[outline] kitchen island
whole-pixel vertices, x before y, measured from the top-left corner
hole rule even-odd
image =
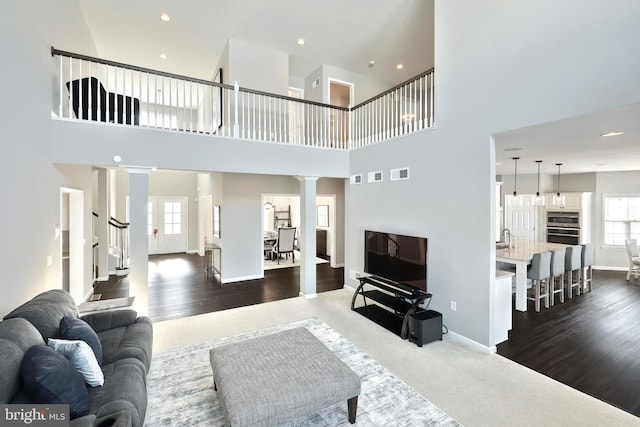
[[[538,242],[519,242],[512,248],[496,249],[496,261],[505,263],[515,265],[516,269],[515,275],[516,277],[516,289],[515,308],[519,311],[527,311],[527,302],[526,289],[527,279],[527,266],[530,264],[534,254],[547,251],[553,251],[557,249],[565,248],[569,245],[554,243]]]

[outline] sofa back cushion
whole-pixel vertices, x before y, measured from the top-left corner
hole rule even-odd
[[[33,299],[18,307],[4,317],[5,320],[13,318],[24,318],[34,325],[41,335],[44,341],[51,337],[55,338],[59,336],[59,327],[61,319],[65,316],[79,317],[76,305],[69,293],[60,289],[54,289],[42,293],[33,298]]]
[[[16,318],[0,322],[0,404],[5,404],[11,402],[19,389],[21,389],[20,368],[25,352],[32,346],[44,343],[40,334],[34,326],[24,319],[20,318]]]
[[[103,365],[103,358],[101,341],[96,333],[87,322],[79,318],[64,316],[60,323],[60,336],[66,340],[80,340],[86,342],[93,351],[99,367]]]

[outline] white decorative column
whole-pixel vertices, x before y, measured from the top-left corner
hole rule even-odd
[[[109,199],[109,182],[108,171],[104,167],[97,170],[98,176],[98,205],[97,210],[98,218],[95,222],[97,226],[95,232],[98,242],[97,253],[98,257],[97,261],[98,269],[97,281],[107,281],[109,277],[109,213],[108,205]]]
[[[300,234],[298,242],[301,256],[300,264],[300,296],[307,298],[313,298],[317,296],[316,291],[316,183],[319,177],[296,177],[300,182],[300,215],[301,219],[300,230]]]
[[[147,225],[149,174],[152,169],[148,168],[127,168],[129,175],[129,191],[130,203],[129,207],[130,237],[130,259],[129,282],[129,296],[135,297],[133,306],[139,315],[149,315],[148,298],[148,248]]]

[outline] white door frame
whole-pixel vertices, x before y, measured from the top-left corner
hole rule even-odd
[[[69,236],[69,287],[68,291],[77,304],[84,302],[85,298],[84,286],[85,268],[85,259],[84,248],[85,244],[84,231],[84,191],[75,189],[63,187],[60,188],[60,222],[59,231],[62,231],[62,223],[67,212],[68,212]],[[60,237],[59,251],[61,284],[63,275],[63,255],[62,238]],[[65,194],[68,196],[68,211],[63,206]]]
[[[198,222],[199,220],[198,239],[198,253],[200,256],[204,256],[204,246],[206,242],[208,244],[213,243],[213,195],[207,195],[199,197],[199,215]]]

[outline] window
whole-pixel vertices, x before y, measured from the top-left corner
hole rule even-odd
[[[640,239],[640,196],[604,196],[604,245],[624,245],[624,241],[630,239]]]
[[[164,202],[164,235],[172,235],[181,234],[181,202]]]
[[[327,205],[318,205],[317,208],[317,226],[320,227],[329,227],[329,206]]]

